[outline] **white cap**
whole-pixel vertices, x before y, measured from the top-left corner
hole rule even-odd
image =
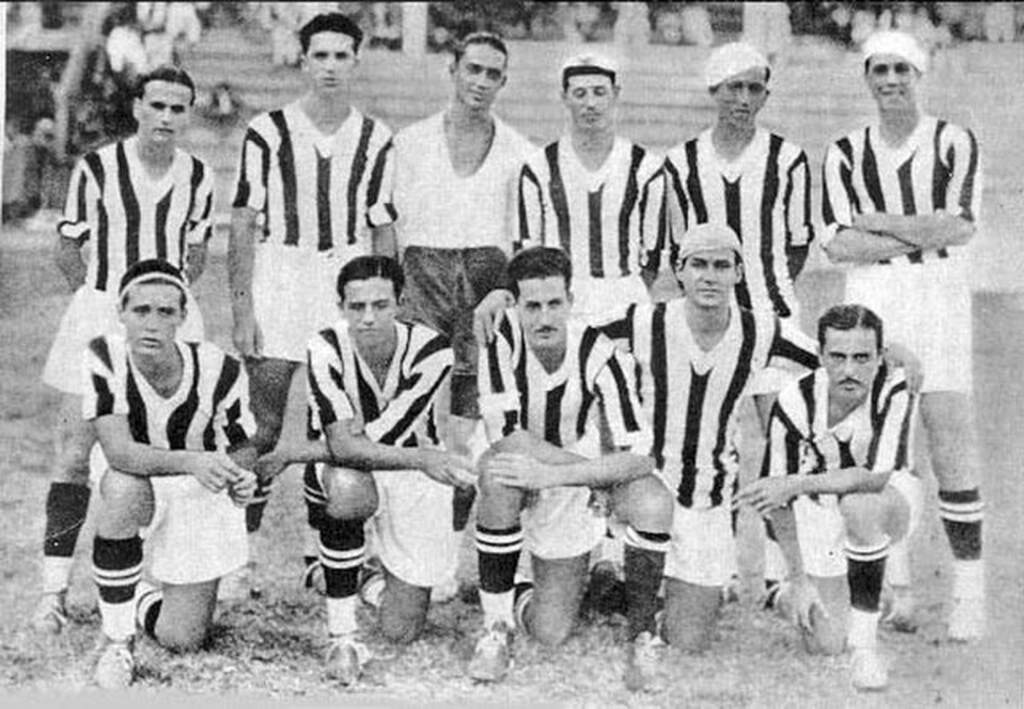
[[[928,55],[911,35],[899,31],[887,30],[872,34],[865,41],[862,48],[863,58],[865,63],[874,55],[894,55],[904,59],[921,73],[926,72],[928,67]]]
[[[676,261],[680,263],[691,255],[702,252],[723,249],[732,249],[742,260],[742,245],[735,231],[730,227],[721,223],[701,223],[693,226],[684,233],[680,240],[680,250]]]
[[[705,84],[710,88],[717,86],[731,77],[754,68],[770,69],[770,65],[767,59],[761,52],[751,45],[743,42],[736,42],[723,45],[715,50],[708,59],[705,68]]]
[[[570,77],[578,75],[595,74],[608,76],[614,85],[619,69],[617,62],[605,55],[588,51],[571,56],[563,63],[560,72],[560,76],[563,88]]]

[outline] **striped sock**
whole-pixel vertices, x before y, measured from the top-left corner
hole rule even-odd
[[[657,610],[657,595],[662,582],[666,555],[670,537],[668,533],[646,532],[627,525],[624,537],[624,568],[627,612],[631,640],[644,631],[654,633],[656,628],[655,617]]]
[[[135,610],[136,624],[152,637],[156,637],[156,625],[162,605],[162,589],[140,581],[137,591],[137,598]]]
[[[984,514],[984,504],[980,497],[980,492],[977,487],[969,490],[955,491],[939,490],[939,515],[942,520],[953,555],[958,560],[979,560],[982,555],[982,525]]]
[[[271,491],[274,485],[274,480],[263,482],[262,480],[258,485],[253,499],[247,506],[245,511],[246,523],[246,529],[249,534],[258,532],[261,527],[264,513]]]
[[[510,629],[515,626],[513,614],[513,589],[516,569],[523,544],[523,531],[519,524],[505,529],[491,529],[478,525],[476,529],[476,545],[478,553],[481,604],[483,608],[486,627],[491,627],[499,622],[505,622]]]
[[[880,599],[890,541],[886,535],[881,542],[873,545],[858,546],[848,543],[845,548],[848,564],[847,575],[851,600],[851,611],[848,635],[848,643],[851,648],[872,648],[877,644],[877,627],[880,620]]]
[[[133,603],[136,587],[141,577],[143,557],[142,541],[139,536],[123,539],[111,539],[95,536],[93,548],[93,570],[100,597],[99,602],[103,631],[107,637],[113,640],[126,640],[134,636],[135,628],[134,607]]]
[[[365,557],[365,543],[364,520],[339,520],[328,517],[320,530],[320,558],[324,573],[327,598],[337,598],[356,597],[358,576]]]

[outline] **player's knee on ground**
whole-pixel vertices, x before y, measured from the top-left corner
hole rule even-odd
[[[636,529],[651,532],[661,532],[666,533],[671,531],[674,508],[674,501],[670,492],[658,478],[651,474],[617,487],[615,495],[615,509],[619,517]]]
[[[883,524],[886,516],[886,512],[883,499],[880,493],[847,493],[840,498],[839,506],[844,522],[849,541],[856,545],[869,545],[881,542],[884,534]]]
[[[163,596],[160,614],[155,627],[155,637],[160,645],[175,652],[191,652],[200,648],[206,640],[211,625],[216,602],[217,580],[202,583],[181,585],[165,584],[163,588]]]
[[[424,628],[429,607],[430,589],[409,584],[395,576],[385,569],[386,581],[381,600],[379,619],[381,632],[389,641],[400,644],[407,644],[418,638]]]
[[[97,526],[97,532],[100,536],[117,539],[130,537],[137,533],[140,527],[147,525],[152,519],[154,502],[152,485],[148,479],[111,469],[104,474],[100,486],[102,499]]]
[[[667,577],[663,633],[664,639],[676,649],[687,652],[704,652],[710,645],[718,617],[721,601],[721,586],[700,586],[677,579]]]
[[[347,468],[327,466],[323,474],[324,486],[327,497],[326,513],[330,518],[342,520],[369,519],[376,511],[379,503],[376,488],[372,474]]]
[[[567,559],[547,559],[533,558],[534,584],[534,594],[526,615],[526,625],[530,636],[543,645],[553,647],[562,644],[571,634],[577,621],[588,571],[588,555],[583,555]]]

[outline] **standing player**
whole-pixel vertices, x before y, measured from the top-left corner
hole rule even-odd
[[[739,42],[721,46],[710,55],[705,70],[705,82],[718,112],[715,124],[698,136],[670,150],[665,163],[671,234],[678,236],[695,224],[714,222],[728,225],[739,237],[743,247],[744,278],[737,284],[735,295],[739,306],[761,313],[773,313],[799,326],[794,282],[803,267],[813,235],[811,215],[809,163],[802,148],[758,125],[756,118],[767,102],[771,70],[766,58],[752,46]],[[763,429],[767,424],[768,413],[776,392],[791,374],[782,369],[768,368],[756,374],[749,388]],[[777,547],[769,542],[765,580],[783,578]]]
[[[842,305],[831,308],[819,319],[817,331],[823,367],[784,387],[771,413],[768,450],[761,479],[743,487],[736,496],[737,503],[748,504],[761,514],[771,516],[794,576],[796,614],[803,625],[814,626],[810,606],[814,601],[803,564],[814,560],[806,572],[817,576],[843,556],[851,611],[847,643],[852,652],[852,682],[859,689],[882,689],[887,683],[887,669],[877,653],[877,631],[883,575],[890,546],[911,535],[921,514],[921,482],[911,474],[910,461],[914,400],[902,371],[890,374],[884,360],[882,321],[864,306]]]
[[[450,67],[454,93],[448,108],[400,131],[396,136],[395,205],[398,211],[397,244],[408,283],[402,311],[407,319],[424,324],[449,338],[456,356],[446,406],[442,405],[439,423],[448,451],[470,456],[470,443],[479,424],[476,381],[477,350],[472,321],[473,309],[491,289],[501,284],[512,239],[510,224],[512,183],[516,171],[534,146],[491,112],[492,105],[507,80],[508,48],[498,35],[480,32],[467,35],[456,48]],[[460,531],[465,526],[472,495],[460,497],[455,524]]]
[[[571,262],[565,251],[550,247],[536,247],[518,253],[509,263],[509,280],[517,299],[515,310],[507,312],[493,341],[480,354],[481,406],[492,447],[483,462],[476,532],[485,633],[478,643],[468,671],[472,678],[484,681],[499,681],[509,668],[509,634],[514,626],[514,575],[522,547],[532,552],[535,591],[515,604],[522,627],[547,646],[562,643],[573,629],[587,577],[588,554],[605,534],[606,520],[592,511],[588,505],[592,489],[610,488],[614,507],[627,527],[625,563],[631,646],[625,679],[631,691],[647,687],[653,676],[656,598],[661,582],[672,515],[671,497],[651,472],[649,429],[642,417],[637,396],[635,362],[599,332],[570,317]],[[602,416],[614,450],[599,456],[597,423]]]
[[[888,321],[893,334],[922,358],[925,378],[919,407],[928,436],[930,458],[939,486],[939,510],[954,557],[953,605],[947,633],[952,640],[967,641],[983,636],[985,623],[982,530],[983,504],[980,498],[971,390],[971,300],[965,272],[965,244],[974,236],[982,189],[979,150],[974,133],[951,123],[920,113],[916,90],[928,59],[914,39],[900,32],[883,32],[870,37],[864,44],[865,80],[878,107],[878,121],[837,140],[827,150],[824,169],[823,218],[827,229],[824,250],[832,261],[855,266],[847,272],[846,299],[866,304]],[[904,562],[894,583],[909,583],[909,570]]]
[[[390,203],[392,146],[390,130],[351,105],[352,75],[357,66],[362,33],[353,21],[339,13],[317,15],[301,28],[302,68],[310,87],[302,97],[281,109],[259,115],[249,124],[243,144],[229,246],[229,270],[235,347],[244,358],[250,379],[253,410],[259,427],[255,440],[262,454],[271,450],[280,438],[291,380],[304,358],[304,343],[323,326],[333,320],[334,280],[341,265],[354,256],[368,254],[377,243],[390,242],[394,210]],[[262,489],[256,503],[246,512],[250,533],[259,529],[267,494]]]
[[[256,489],[256,478],[250,469],[257,453],[247,437],[256,429],[248,406],[246,376],[239,363],[208,342],[188,343],[176,339],[187,313],[187,286],[177,269],[160,259],[139,261],[125,272],[118,293],[124,336],[104,335],[91,340],[85,352],[83,416],[94,427],[110,466],[101,479],[102,502],[93,543],[93,566],[106,645],[95,669],[95,680],[104,689],[124,688],[132,682],[134,666],[132,654],[136,622],[154,635],[159,644],[178,650],[193,650],[203,642],[213,616],[219,577],[247,562],[247,547],[243,506]],[[152,574],[163,583],[162,591],[141,586],[143,550],[140,532],[143,528],[152,557]]]
[[[386,581],[380,601],[380,628],[387,638],[404,644],[416,639],[424,626],[432,587],[442,580],[455,549],[451,514],[453,486],[473,485],[472,463],[440,449],[433,402],[451,369],[453,356],[446,339],[425,326],[397,321],[396,316],[404,278],[397,262],[387,256],[362,256],[349,261],[336,277],[341,319],[309,340],[308,355],[310,421],[323,436],[295,449],[288,441],[261,461],[261,474],[274,474],[291,462],[327,462],[307,479],[307,496],[318,498],[323,520],[319,528],[320,555],[326,583],[327,622],[330,641],[326,662],[329,675],[347,685],[355,681],[368,657],[356,623],[357,583],[365,552],[364,522],[371,520]]]
[[[735,550],[729,505],[739,464],[734,444],[738,404],[754,376],[765,367],[784,361],[810,370],[819,363],[812,340],[801,333],[792,323],[766,311],[753,312],[735,304],[733,292],[745,274],[742,244],[730,227],[715,222],[692,226],[678,241],[677,277],[685,297],[662,303],[630,305],[624,317],[602,328],[615,341],[625,341],[642,369],[641,398],[653,428],[653,454],[656,466],[676,498],[672,536],[665,567],[665,640],[682,649],[700,651],[708,646],[722,596],[722,589],[735,567]]]
[[[84,155],[72,173],[64,216],[58,225],[57,264],[75,293],[63,317],[43,373],[43,381],[63,393],[57,428],[57,469],[47,497],[41,599],[33,618],[33,626],[43,632],[59,632],[66,623],[65,600],[74,550],[89,505],[89,457],[96,438],[91,426],[81,420],[81,352],[92,338],[118,329],[116,286],[125,271],[141,259],[160,258],[185,271],[188,282],[194,282],[202,272],[211,226],[213,172],[204,162],[176,147],[188,124],[195,95],[194,84],[187,73],[176,67],[159,67],[142,78],[132,112],[139,126],[134,136]],[[188,316],[180,331],[183,339],[199,341],[204,337],[200,308],[188,293]],[[88,242],[93,242],[88,264],[82,259],[82,248]]]

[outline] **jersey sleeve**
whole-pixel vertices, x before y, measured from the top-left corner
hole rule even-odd
[[[238,176],[232,207],[237,208],[246,207],[261,213],[265,210],[271,157],[271,149],[265,138],[250,124],[243,139]]]
[[[192,208],[188,216],[186,243],[193,245],[205,244],[210,238],[212,234],[212,221],[214,178],[212,169],[197,159],[193,158],[194,162],[193,171],[193,183],[194,194],[191,204]]]
[[[128,415],[128,409],[124,373],[118,371],[114,364],[114,354],[109,339],[99,336],[89,342],[83,354],[83,376],[84,374],[82,409],[84,419],[89,421],[110,415]]]
[[[330,344],[326,338],[332,334],[329,329],[313,338],[307,346],[307,371],[309,424],[315,431],[325,431],[327,427],[339,421],[355,419],[355,408],[344,387],[343,372],[343,363],[337,349]]]
[[[401,443],[421,422],[434,404],[438,391],[453,367],[454,354],[446,338],[435,333],[431,338],[424,341],[417,347],[408,371],[403,371],[400,383],[394,396],[376,419],[365,422],[365,434],[369,439],[385,445],[396,445]]]
[[[594,382],[594,390],[601,401],[605,419],[610,431],[613,444],[617,447],[641,455],[649,455],[653,440],[651,430],[644,417],[638,392],[639,374],[638,365],[630,354],[613,347],[605,364],[598,372]]]
[[[822,214],[824,226],[823,241],[826,243],[832,239],[840,229],[851,227],[854,215],[858,212],[858,202],[853,183],[852,147],[848,151],[842,147],[850,142],[845,139],[829,146],[826,152],[823,167],[823,175]]]
[[[787,360],[808,370],[813,370],[819,366],[819,359],[816,344],[814,340],[802,332],[793,320],[776,317],[773,338],[768,354],[769,365],[775,357]]]
[[[638,208],[640,221],[639,226],[641,266],[644,270],[657,272],[660,268],[667,242],[667,230],[665,200],[665,178],[663,166],[659,165],[644,182],[641,188]]]
[[[795,424],[785,404],[786,398],[784,393],[780,393],[777,401],[773,404],[769,418],[765,450],[760,473],[761,477],[793,475],[800,473],[801,448],[804,435]]]
[[[398,215],[394,203],[395,157],[394,140],[390,136],[376,154],[367,189],[366,208],[366,223],[371,228],[381,227],[393,224],[397,219]]]
[[[891,472],[909,467],[910,440],[915,403],[914,398],[910,393],[902,370],[898,370],[890,377],[885,395],[881,399],[877,411],[872,412],[872,426],[873,432],[866,467],[873,472]]]
[[[520,414],[521,408],[520,396],[516,383],[514,364],[517,351],[514,333],[515,326],[507,312],[500,322],[493,339],[488,345],[479,348],[478,384],[480,409],[489,442],[493,443],[523,428]]]
[[[976,138],[970,130],[960,129],[953,132],[953,137],[945,153],[950,159],[951,164],[946,165],[949,177],[946,198],[946,204],[949,212],[969,221],[975,222],[980,214],[982,186],[982,173],[980,152]]]
[[[545,207],[544,191],[539,177],[529,162],[525,162],[521,167],[517,177],[513,184],[514,188],[513,200],[516,206],[513,216],[513,246],[515,251],[544,243],[545,231],[544,213]]]
[[[214,413],[215,424],[218,434],[217,449],[226,449],[242,444],[256,433],[256,423],[249,404],[249,382],[246,372],[237,359],[227,355],[223,355],[220,381],[217,387],[226,389],[222,395],[216,396],[217,403]]]
[[[806,248],[814,238],[811,202],[810,168],[806,153],[801,150],[798,156],[787,170],[784,198],[784,210],[786,229],[786,244],[787,250]]]
[[[96,176],[90,168],[86,158],[92,159],[95,164],[99,163],[99,157],[94,152],[77,162],[70,178],[64,212],[56,228],[61,237],[83,242],[91,239],[94,207],[100,198],[100,191]]]

